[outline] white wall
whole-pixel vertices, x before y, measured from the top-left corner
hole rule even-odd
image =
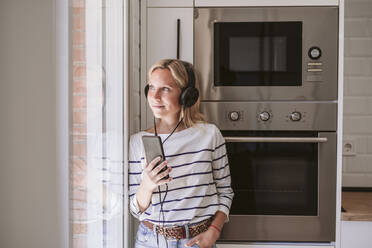
[[[343,156],[343,186],[356,187],[372,187],[372,86],[372,0],[345,0],[345,68],[344,79],[345,83],[344,92],[344,142],[351,142],[355,156]]]
[[[0,248],[38,248],[51,247],[56,248],[66,246],[62,224],[61,209],[65,202],[60,202],[58,195],[60,182],[58,177],[59,170],[57,165],[56,112],[56,98],[55,57],[54,53],[55,39],[54,1],[40,0],[0,0],[0,131]]]

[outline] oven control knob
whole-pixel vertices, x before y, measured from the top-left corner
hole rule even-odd
[[[290,115],[290,119],[293,121],[300,121],[302,116],[301,117],[301,113],[299,112],[292,112]]]
[[[318,47],[313,46],[315,47],[311,47],[308,52],[308,55],[311,59],[316,60],[320,58],[322,54],[321,49]]]
[[[239,120],[240,117],[239,112],[235,111],[233,111],[229,113],[229,117],[231,121],[235,121]]]
[[[268,112],[264,111],[265,112],[261,112],[259,115],[259,119],[262,121],[268,121],[270,118],[270,114]]]

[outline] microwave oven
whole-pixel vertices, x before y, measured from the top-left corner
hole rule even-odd
[[[338,60],[338,7],[245,7],[243,8],[196,8],[194,18],[194,65],[200,76],[200,92],[202,101],[274,101],[278,100],[313,101],[328,101],[337,100]]]

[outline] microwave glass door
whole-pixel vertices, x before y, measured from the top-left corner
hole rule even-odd
[[[214,25],[214,86],[298,86],[302,85],[302,22],[216,22]]]
[[[235,195],[231,210],[231,215],[286,215],[309,216],[317,216],[318,212],[318,143],[282,143],[260,142],[226,142],[232,179],[232,185]],[[264,137],[268,136],[273,137],[317,137],[317,132],[248,132],[243,132],[225,131],[224,136],[246,136]]]

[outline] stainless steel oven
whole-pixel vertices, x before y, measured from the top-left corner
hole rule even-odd
[[[201,85],[200,90],[201,98],[206,101],[298,100],[337,100],[337,66],[338,42],[338,8],[334,7],[246,7],[244,8],[196,8],[194,24],[194,63],[201,76]]]
[[[336,160],[337,102],[252,102],[202,102],[201,109],[209,121],[216,124],[222,131],[226,141],[233,188],[235,194],[230,213],[230,220],[224,227],[219,241],[274,241],[323,242],[335,242],[336,208]]]

